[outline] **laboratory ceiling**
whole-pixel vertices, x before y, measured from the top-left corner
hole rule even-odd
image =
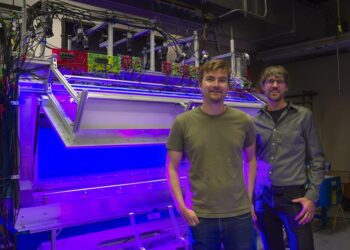
[[[202,47],[213,46],[221,53],[228,49],[231,36],[235,40],[236,50],[244,51],[254,55],[259,60],[270,62],[282,62],[332,54],[337,48],[340,53],[350,52],[350,34],[349,30],[350,14],[350,1],[346,0],[188,0],[184,1],[172,0],[73,0],[77,2],[82,2],[108,9],[145,17],[155,20],[167,31],[185,36],[190,35],[194,29],[198,31],[202,39]]]

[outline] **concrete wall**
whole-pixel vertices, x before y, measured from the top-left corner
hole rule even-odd
[[[290,88],[288,94],[298,94],[305,90],[312,90],[318,93],[318,96],[314,97],[313,102],[313,111],[318,130],[326,154],[326,158],[332,165],[332,169],[337,170],[350,171],[350,133],[348,132],[350,127],[350,53],[345,53],[340,55],[340,67],[341,91],[339,96],[338,79],[337,59],[335,55],[291,63],[285,65],[289,71],[291,78]]]

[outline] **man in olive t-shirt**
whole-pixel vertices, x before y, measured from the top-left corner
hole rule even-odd
[[[192,249],[221,249],[222,244],[225,249],[246,250],[252,250],[256,248],[252,218],[253,212],[251,201],[254,186],[256,169],[255,148],[255,135],[253,123],[248,115],[239,110],[227,107],[223,102],[229,88],[229,77],[230,71],[226,63],[221,60],[212,60],[203,65],[200,72],[200,87],[203,97],[203,105],[177,116],[170,133],[167,145],[168,152],[167,163],[167,177],[171,192],[178,210],[190,226]],[[189,164],[189,184],[186,188],[185,200],[181,191],[178,170],[184,154],[188,158]],[[247,170],[245,175],[243,169]]]

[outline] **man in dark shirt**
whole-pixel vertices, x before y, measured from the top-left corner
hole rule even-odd
[[[255,192],[255,210],[257,218],[257,223],[265,250],[279,250],[284,249],[283,228],[284,226],[291,250],[314,250],[312,228],[310,223],[314,217],[315,203],[318,199],[320,185],[324,177],[324,154],[317,135],[311,112],[306,108],[289,103],[285,99],[285,94],[288,89],[288,73],[283,66],[270,66],[261,74],[261,86],[267,98],[267,104],[254,119],[257,136],[257,174]]]

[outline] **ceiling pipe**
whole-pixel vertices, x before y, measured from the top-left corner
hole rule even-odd
[[[350,32],[342,34],[340,38],[333,36],[315,40],[312,40],[288,46],[276,48],[269,50],[259,52],[256,57],[258,61],[259,60],[269,62],[288,59],[295,59],[304,56],[315,55],[320,54],[326,52],[334,51],[336,48],[341,49],[350,48]]]
[[[237,12],[239,13],[243,13],[245,15],[249,15],[259,19],[265,19],[267,15],[267,0],[264,0],[264,11],[263,15],[261,15],[248,11],[248,8],[246,0],[243,0],[243,9],[234,9],[224,14],[219,16],[219,19]]]
[[[292,22],[291,27],[288,31],[276,34],[270,36],[264,37],[263,38],[250,41],[248,42],[257,43],[267,41],[277,38],[287,35],[294,34],[296,31],[296,12],[295,1],[292,0]]]

